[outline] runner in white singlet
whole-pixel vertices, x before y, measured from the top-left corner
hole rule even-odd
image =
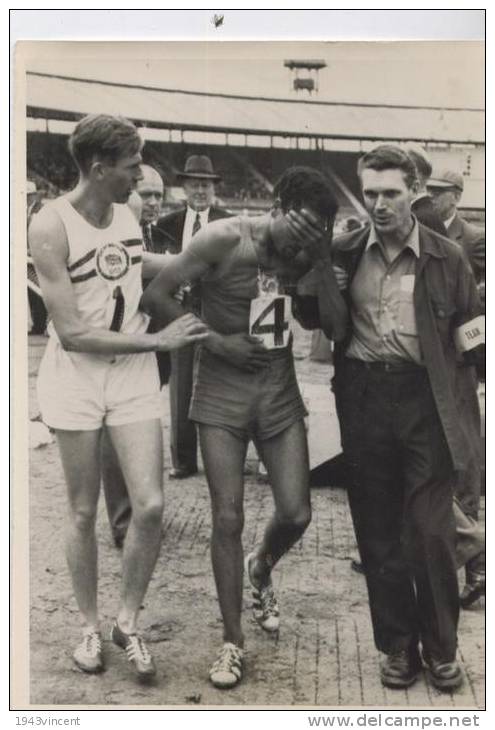
[[[136,629],[137,616],[156,561],[160,540],[163,505],[162,484],[162,432],[157,408],[159,387],[154,351],[170,350],[206,337],[206,327],[190,314],[157,333],[147,334],[148,317],[138,310],[143,270],[150,277],[161,268],[160,256],[143,254],[141,232],[126,202],[140,177],[142,142],[133,124],[122,118],[95,114],[79,121],[68,144],[79,171],[79,182],[74,190],[43,208],[33,220],[29,230],[30,248],[51,322],[49,329],[50,337],[39,373],[38,386],[39,400],[44,420],[55,429],[68,488],[67,557],[76,599],[84,621],[84,636],[73,655],[75,663],[86,672],[100,672],[104,667],[97,609],[97,551],[95,537],[95,519],[100,486],[100,438],[103,425],[107,429],[119,459],[131,499],[132,517],[124,548],[121,605],[110,637],[124,651],[140,677],[145,678],[155,675],[154,661]]]

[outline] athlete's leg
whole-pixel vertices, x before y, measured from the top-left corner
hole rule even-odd
[[[118,625],[127,634],[135,633],[138,613],[156,562],[160,544],[163,507],[163,448],[161,424],[159,418],[118,426],[108,426],[108,431],[117,454],[128,489],[132,508],[132,515],[124,546],[123,559],[122,604],[118,617]]]
[[[201,450],[211,497],[212,517],[211,555],[218,596],[224,625],[224,640],[243,647],[243,637],[241,626],[242,593],[243,581],[243,553],[241,540],[243,525],[243,469],[247,444],[241,439],[221,428],[200,424],[199,429]]]
[[[80,431],[56,430],[56,433],[67,485],[69,506],[68,520],[66,530],[66,555],[76,600],[87,627],[98,628],[97,608],[97,548],[95,536],[95,525],[100,482],[100,462],[99,455],[101,430]]]
[[[131,504],[127,488],[118,459],[106,429],[102,432],[101,451],[101,470],[103,489],[112,536],[117,547],[122,547],[131,518]]]
[[[251,576],[262,586],[269,581],[271,569],[302,535],[309,524],[311,517],[308,452],[305,426],[302,418],[275,437],[258,442],[258,445],[267,469],[275,503],[275,511],[268,524],[261,544],[255,551],[255,558],[252,562]]]

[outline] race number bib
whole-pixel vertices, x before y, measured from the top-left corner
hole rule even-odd
[[[249,331],[250,335],[260,338],[267,349],[283,348],[288,345],[291,332],[292,317],[291,302],[291,297],[284,295],[269,296],[265,295],[252,300],[250,310]]]

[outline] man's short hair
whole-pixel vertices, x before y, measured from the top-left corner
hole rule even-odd
[[[406,145],[405,150],[413,162],[421,179],[426,180],[432,175],[432,165],[428,156],[424,149],[419,145],[410,143]]]
[[[88,172],[95,157],[109,164],[115,164],[121,157],[131,157],[141,150],[143,143],[134,124],[123,117],[103,114],[94,114],[85,117],[79,121],[69,139],[69,150],[79,169],[84,173]]]
[[[402,170],[407,187],[410,188],[417,182],[417,171],[414,163],[407,153],[399,147],[394,145],[381,145],[366,153],[358,160],[358,175],[361,175],[364,169],[372,169],[378,171],[393,169],[397,169]]]
[[[305,206],[309,207],[324,218],[333,222],[338,209],[338,204],[328,180],[323,174],[313,168],[302,166],[296,166],[287,169],[274,186],[273,194],[275,198],[280,200],[281,207],[285,211],[291,209],[298,210]]]

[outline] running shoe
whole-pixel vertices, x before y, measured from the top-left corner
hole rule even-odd
[[[213,664],[209,673],[210,680],[215,687],[223,689],[231,688],[235,686],[241,681],[242,677],[243,658],[244,654],[243,649],[232,643],[224,643],[219,653],[217,658]]]
[[[146,679],[153,677],[156,673],[156,669],[154,661],[142,638],[137,633],[128,634],[124,633],[120,628],[116,621],[111,630],[111,640],[126,652],[128,660],[134,667],[139,678]]]
[[[104,666],[102,653],[101,634],[91,627],[84,630],[84,636],[82,641],[76,648],[73,654],[73,659],[76,665],[83,671],[89,673],[98,673],[104,670]]]
[[[273,633],[279,631],[279,608],[277,600],[275,596],[271,579],[266,586],[260,587],[255,583],[251,575],[250,567],[255,557],[255,553],[251,553],[246,557],[245,564],[245,570],[252,588],[252,595],[253,601],[252,605],[254,618],[257,622],[265,631]]]

